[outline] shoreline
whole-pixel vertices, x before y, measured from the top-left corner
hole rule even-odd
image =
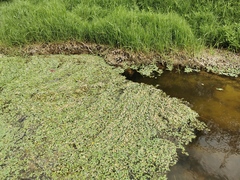
[[[189,52],[182,50],[183,51],[178,50],[170,52],[163,53],[153,52],[136,52],[129,50],[121,48],[116,48],[106,45],[73,41],[66,41],[68,42],[50,43],[43,43],[27,45],[23,47],[0,47],[0,58],[5,55],[10,56],[22,56],[45,55],[61,54],[68,55],[74,55],[87,54],[99,56],[105,59],[105,60],[109,65],[127,67],[144,65],[155,64],[161,69],[167,69],[168,66],[172,66],[172,69],[175,68],[183,70],[186,68],[191,71],[205,71],[221,75],[236,77],[240,76],[240,53],[235,53],[228,50],[222,49],[213,49],[211,48],[199,50],[198,52],[193,52],[190,54]]]

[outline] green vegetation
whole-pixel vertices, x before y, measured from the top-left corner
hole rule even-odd
[[[102,58],[84,55],[78,56],[60,56],[37,56],[23,58],[15,57],[2,57],[0,61],[0,173],[1,179],[131,179],[142,179],[158,177],[165,178],[170,166],[174,165],[177,160],[177,149],[184,150],[183,145],[188,144],[194,136],[194,129],[202,130],[205,126],[196,119],[197,114],[179,100],[175,98],[171,98],[161,91],[151,86],[129,82],[123,76],[119,75],[123,70],[119,68],[114,68],[106,64]]]
[[[170,166],[174,165],[177,161],[177,150],[181,149],[184,153],[184,145],[188,144],[195,136],[194,129],[203,130],[205,126],[196,119],[197,115],[180,100],[168,97],[165,93],[150,86],[126,81],[120,74],[124,69],[109,67],[100,57],[86,56],[57,56],[7,57],[2,55],[1,49],[15,47],[19,48],[26,45],[51,42],[58,43],[69,41],[95,43],[140,52],[168,52],[175,50],[182,52],[190,52],[205,46],[221,48],[227,48],[235,52],[240,51],[240,2],[235,0],[220,0],[216,1],[202,0],[107,0],[0,0],[0,150],[0,178],[5,179],[159,179],[165,179]],[[144,67],[138,65],[139,72],[151,75],[152,70],[157,70],[155,66]],[[234,75],[240,72],[234,65],[233,70],[227,71],[228,75]],[[215,72],[216,70],[206,62],[207,71]]]
[[[221,0],[215,1],[203,0],[201,1],[195,0],[116,0],[50,0],[14,0],[0,2],[0,43],[2,46],[7,45],[21,45],[39,42],[49,42],[73,40],[106,44],[116,47],[126,48],[139,51],[156,51],[161,52],[173,49],[178,49],[193,50],[202,45],[227,48],[236,51],[240,51],[240,2],[235,0]]]

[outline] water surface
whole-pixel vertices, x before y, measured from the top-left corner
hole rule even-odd
[[[161,76],[154,78],[143,77],[138,74],[132,75],[132,80],[136,82],[140,82],[153,85],[167,93],[169,96],[180,98],[188,102],[190,107],[201,115],[199,119],[205,122],[211,130],[208,132],[201,132],[193,142],[186,147],[189,156],[181,155],[178,163],[170,169],[172,170],[168,175],[168,179],[172,180],[179,179],[187,180],[212,179],[221,180],[219,179],[240,180],[240,97],[240,79],[220,76],[204,72],[194,73],[190,73],[172,72],[166,71]]]

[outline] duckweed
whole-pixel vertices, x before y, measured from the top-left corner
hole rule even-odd
[[[121,74],[123,69],[109,66],[99,57],[84,55],[67,56],[59,55],[49,56],[17,57],[4,57],[0,59],[0,136],[1,140],[0,145],[0,179],[141,179],[156,178],[165,179],[170,166],[174,165],[177,161],[177,149],[184,151],[184,145],[189,143],[195,137],[194,129],[203,130],[206,126],[195,118],[199,116],[180,100],[168,96],[163,92],[153,87],[128,81]]]

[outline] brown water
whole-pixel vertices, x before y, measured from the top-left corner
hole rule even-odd
[[[211,131],[199,133],[196,139],[186,147],[189,156],[181,155],[178,163],[170,169],[172,170],[168,175],[168,179],[173,180],[184,180],[219,179],[240,180],[240,79],[236,78],[222,77],[204,72],[187,74],[185,73],[178,73],[166,71],[159,78],[151,78],[143,77],[138,74],[134,74],[130,79],[136,82],[140,82],[153,85],[162,90],[173,97],[181,98],[189,102],[189,106],[194,110],[199,113],[200,119],[207,124]]]

